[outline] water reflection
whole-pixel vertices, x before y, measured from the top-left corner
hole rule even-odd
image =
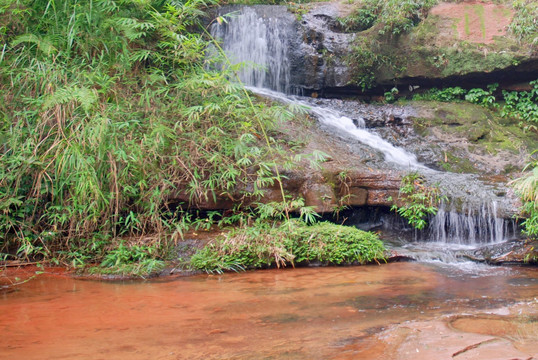
[[[379,266],[272,270],[215,276],[198,276],[171,281],[115,283],[108,283],[43,276],[20,287],[18,292],[4,294],[0,300],[1,322],[0,359],[41,359],[45,358],[84,359],[239,359],[267,358],[320,359],[336,356],[343,347],[397,323],[413,320],[427,320],[449,313],[491,309],[531,300],[538,292],[535,268],[491,268],[488,276],[477,277],[467,272],[432,264],[395,263]]]

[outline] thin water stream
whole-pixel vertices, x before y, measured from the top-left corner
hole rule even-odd
[[[75,280],[71,278],[42,275],[11,292],[0,294],[0,330],[0,359],[332,359],[352,358],[397,359],[397,349],[386,348],[379,357],[354,357],[370,348],[373,342],[397,345],[389,336],[397,326],[411,327],[420,322],[442,321],[445,334],[450,334],[448,319],[450,314],[473,314],[485,312],[508,315],[507,307],[520,307],[526,314],[537,313],[538,278],[533,268],[487,267],[471,272],[452,267],[411,263],[393,263],[380,266],[285,269],[210,276],[206,275],[157,281],[116,283]],[[527,348],[523,351],[508,346],[511,355],[523,353],[528,357],[538,355],[538,346]],[[472,343],[473,330],[459,337],[465,341],[454,342],[454,346],[463,348]],[[506,321],[522,321],[529,326],[536,326],[536,317],[520,319],[517,314]],[[373,336],[383,334],[388,331],[388,340],[375,340]],[[450,358],[440,348],[436,359]],[[536,331],[530,335],[533,341],[538,340]],[[440,334],[431,332],[432,339]],[[416,354],[415,359],[427,359]]]

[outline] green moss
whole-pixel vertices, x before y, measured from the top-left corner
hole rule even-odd
[[[415,132],[419,135],[423,137],[425,137],[429,135],[429,129],[432,125],[432,119],[426,118],[415,118],[413,121],[413,128]]]
[[[472,5],[474,11],[478,17],[480,22],[480,26],[482,34],[482,38],[485,39],[486,35],[485,25],[484,10],[484,9],[483,5],[479,4],[474,4],[476,5]]]
[[[532,133],[521,128],[515,120],[501,117],[498,111],[488,109],[477,105],[464,102],[451,103],[432,101],[411,101],[418,108],[434,109],[431,117],[413,118],[414,131],[419,135],[425,137],[433,134],[432,128],[435,128],[435,136],[440,139],[464,139],[465,146],[454,146],[449,150],[431,145],[432,150],[442,159],[437,162],[438,166],[448,171],[454,172],[477,173],[479,167],[466,157],[472,154],[494,156],[504,151],[519,156],[521,152],[538,148],[538,138]],[[504,170],[512,171],[516,168]]]
[[[418,25],[416,27],[409,35],[411,38],[419,43],[430,43],[434,41],[439,34],[439,30],[438,23],[440,19],[438,15],[430,15],[423,21]]]
[[[518,61],[518,57],[514,54],[507,52],[485,52],[476,48],[472,45],[462,42],[460,47],[450,47],[438,49],[438,52],[444,54],[446,61],[446,65],[442,71],[442,76],[459,75],[475,72],[482,72],[505,68],[513,65],[515,61]]]
[[[490,153],[496,153],[501,150],[517,151],[525,142],[521,139],[531,138],[530,134],[525,134],[515,123],[508,127],[506,120],[489,110],[477,105],[466,103],[435,103],[438,107],[435,113],[437,120],[443,124],[440,127],[444,132],[458,135],[465,138],[471,142],[479,145]]]
[[[469,159],[460,157],[446,151],[446,161],[439,161],[438,164],[440,167],[447,171],[458,173],[478,173],[478,171]]]
[[[466,35],[470,35],[470,21],[469,14],[466,12],[464,16],[465,22],[464,26],[465,32]]]

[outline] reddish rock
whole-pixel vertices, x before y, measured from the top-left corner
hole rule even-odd
[[[398,196],[398,190],[368,190],[367,205],[374,206],[391,206],[393,203],[393,201],[388,199],[391,197],[395,200]]]

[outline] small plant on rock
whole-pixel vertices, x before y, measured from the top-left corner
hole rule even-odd
[[[393,205],[390,209],[395,211],[401,216],[407,219],[408,223],[415,228],[421,230],[425,228],[427,224],[427,217],[431,215],[436,215],[438,210],[437,205],[447,198],[442,195],[438,186],[429,186],[425,183],[425,179],[417,172],[413,172],[403,177],[401,183],[399,194],[399,199],[403,202],[404,206]]]

